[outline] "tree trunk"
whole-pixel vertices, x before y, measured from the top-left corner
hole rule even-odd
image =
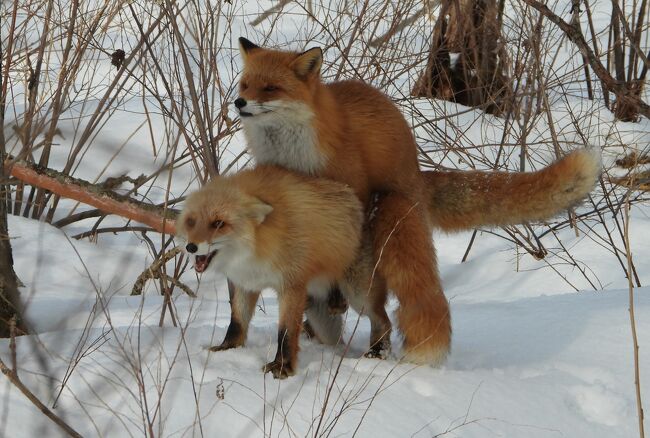
[[[5,157],[4,151],[0,148],[0,337],[5,338],[11,336],[11,330],[12,320],[15,320],[15,334],[23,334],[27,333],[26,326],[22,316],[22,306],[18,289],[16,275],[13,268],[12,250],[8,232],[7,207],[9,200],[9,185],[5,182],[9,179],[5,173],[3,164]]]
[[[507,58],[503,47],[500,29],[499,11],[496,0],[442,0],[439,18],[433,30],[433,41],[426,68],[416,83],[411,94],[420,97],[432,97],[447,100],[469,106],[482,106],[488,113],[499,114],[505,111],[504,107],[509,86],[509,81],[505,73]]]
[[[26,325],[22,317],[22,309],[17,286],[17,280],[13,267],[12,251],[7,229],[7,205],[9,205],[9,186],[7,182],[11,176],[35,187],[48,190],[58,195],[76,200],[93,206],[109,214],[114,214],[149,225],[156,231],[171,234],[175,234],[175,219],[179,212],[173,209],[150,204],[120,195],[104,187],[63,174],[54,170],[23,161],[8,163],[5,152],[0,147],[0,337],[10,337],[12,320],[15,321],[16,334],[27,334]]]

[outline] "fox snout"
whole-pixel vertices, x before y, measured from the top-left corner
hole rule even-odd
[[[243,117],[248,117],[253,116],[253,113],[243,110],[248,104],[248,103],[244,98],[240,97],[238,97],[234,102],[234,104],[238,111],[240,116]]]
[[[186,253],[191,254],[196,256],[208,254],[210,252],[214,249],[208,242],[201,242],[197,243],[186,238],[184,242],[185,244],[184,249]]]
[[[194,260],[194,268],[197,273],[201,273],[205,271],[210,264],[213,258],[218,252],[218,250],[214,250],[210,251],[211,249],[209,245],[201,243],[197,245],[196,243],[190,242],[185,245],[186,252],[192,255]]]

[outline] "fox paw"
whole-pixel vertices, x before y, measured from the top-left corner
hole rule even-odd
[[[243,345],[224,341],[222,344],[209,347],[208,350],[212,352],[217,352],[239,347]]]
[[[383,360],[387,359],[390,353],[390,346],[383,345],[379,343],[372,346],[364,355],[365,358],[378,359]]]
[[[261,369],[265,373],[271,372],[275,379],[284,379],[295,374],[293,367],[288,364],[281,361],[274,360],[274,361],[268,363]]]

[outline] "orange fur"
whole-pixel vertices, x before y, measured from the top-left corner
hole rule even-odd
[[[434,224],[450,231],[474,226],[518,222],[552,215],[586,195],[599,171],[579,157],[566,157],[545,173],[519,174],[515,177],[472,172],[443,174],[421,172],[418,167],[417,148],[411,129],[395,105],[377,89],[358,81],[344,81],[325,84],[320,79],[321,52],[318,48],[299,53],[261,48],[244,39],[239,39],[244,66],[240,84],[240,97],[234,102],[240,113],[249,148],[258,163],[270,163],[308,174],[322,176],[349,184],[367,208],[373,192],[380,194],[374,219],[369,229],[383,287],[380,298],[388,287],[399,299],[398,319],[407,359],[420,363],[440,363],[446,356],[451,346],[451,323],[448,304],[441,288],[431,236]],[[509,194],[501,190],[498,196],[490,196],[491,185],[521,192],[516,206],[509,202]],[[580,181],[571,175],[583,166],[585,177]],[[527,197],[536,188],[552,191],[540,195]],[[490,203],[489,214],[481,211]]]
[[[337,182],[309,177],[271,166],[261,166],[227,177],[217,177],[200,190],[189,196],[177,223],[178,235],[187,241],[186,250],[195,255],[195,265],[205,269],[208,265],[222,272],[241,289],[233,301],[233,314],[237,318],[231,343],[245,335],[258,293],[254,292],[248,297],[246,291],[256,291],[269,286],[277,291],[280,310],[277,354],[275,360],[264,367],[265,371],[272,371],[275,378],[283,378],[296,372],[298,340],[307,294],[322,294],[321,285],[328,286],[341,280],[356,258],[361,235],[362,207],[352,190]],[[224,349],[224,344],[214,349]]]
[[[454,231],[491,226],[502,226],[547,219],[573,206],[591,191],[600,173],[601,166],[599,155],[593,150],[578,150],[547,167],[536,172],[514,173],[510,172],[460,171],[431,171],[423,172],[429,193],[429,214],[435,226],[446,231]]]

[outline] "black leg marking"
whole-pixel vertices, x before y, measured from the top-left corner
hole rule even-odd
[[[346,312],[348,308],[348,302],[346,298],[342,293],[338,285],[335,285],[330,288],[328,295],[328,310],[331,315],[335,315],[342,314]]]
[[[223,341],[222,341],[221,345],[210,347],[210,351],[221,351],[241,346],[243,343],[242,336],[243,332],[241,324],[237,320],[231,319],[230,323]]]
[[[290,349],[288,341],[288,335],[289,337],[288,330],[282,327],[278,331],[278,348],[276,356],[276,361],[280,361],[283,363],[289,362],[291,355],[289,349]]]
[[[291,349],[289,337],[290,335],[287,329],[282,326],[278,331],[278,349],[274,361],[266,364],[263,368],[263,373],[272,372],[274,379],[284,379],[295,374],[295,368],[292,359],[295,355]]]
[[[390,352],[390,343],[382,339],[372,345],[368,351],[363,356],[367,358],[386,359]]]

